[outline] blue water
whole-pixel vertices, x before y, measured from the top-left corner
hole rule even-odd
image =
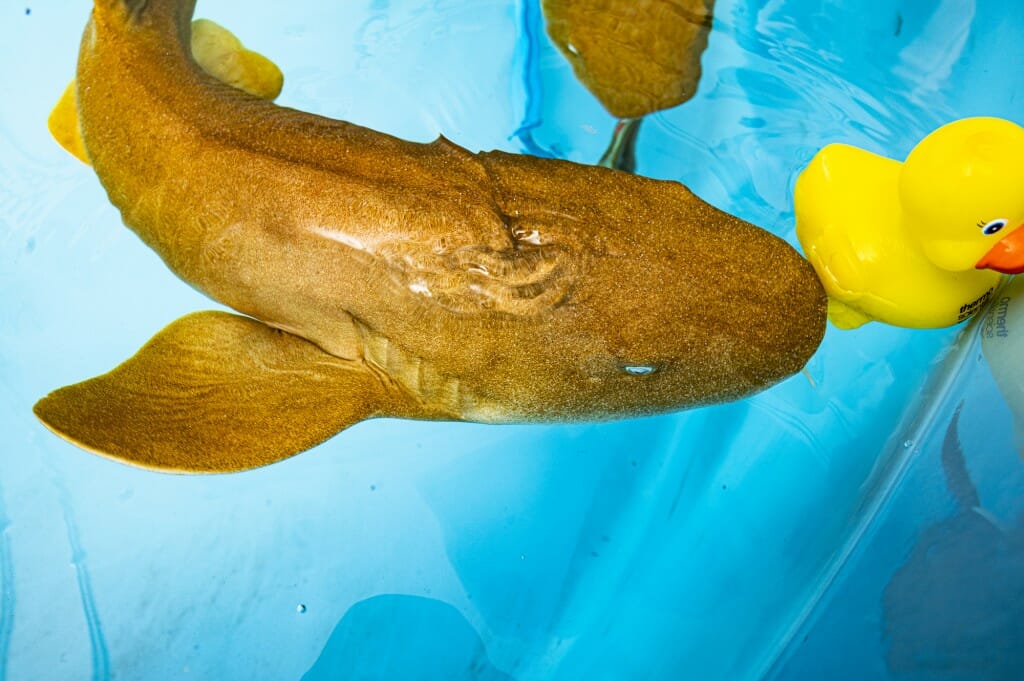
[[[360,424],[309,453],[261,470],[231,476],[185,477],[140,472],[82,452],[46,432],[30,414],[33,402],[53,388],[109,370],[174,318],[215,305],[180,282],[122,225],[90,170],[57,148],[44,129],[48,111],[70,77],[89,3],[84,0],[24,1],[0,8],[0,366],[0,679],[433,679],[553,680],[688,679],[1013,679],[1024,666],[1023,465],[1014,448],[1012,420],[977,345],[977,326],[916,333],[873,325],[850,333],[831,329],[807,372],[744,402],[661,417],[600,425],[509,427],[381,421]],[[793,241],[792,188],[796,172],[825,143],[841,141],[900,158],[927,132],[950,119],[983,113],[1020,120],[1024,3],[993,0],[892,1],[885,10],[850,0],[720,0],[696,98],[644,122],[639,141],[638,172],[683,181],[706,200]],[[425,142],[440,133],[473,150],[497,148],[595,162],[615,123],[582,87],[545,35],[534,0],[472,0],[252,3],[200,0],[199,15],[219,21],[279,63],[287,77],[281,102]]]

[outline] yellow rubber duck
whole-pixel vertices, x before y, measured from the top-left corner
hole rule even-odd
[[[902,163],[848,145],[832,144],[822,149],[798,178],[795,190],[796,231],[808,260],[813,264],[829,296],[829,318],[838,328],[851,329],[874,320],[902,327],[939,329],[968,319],[991,297],[1003,274],[1024,273],[1024,128],[999,118],[967,118],[945,125],[924,138]]]

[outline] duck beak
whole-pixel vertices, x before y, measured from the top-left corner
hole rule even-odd
[[[1024,273],[1024,225],[1021,225],[1001,240],[979,260],[975,267],[979,269],[990,269],[1007,274],[1019,274]]]

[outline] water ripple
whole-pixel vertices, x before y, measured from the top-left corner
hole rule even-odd
[[[91,677],[92,681],[108,681],[111,677],[109,655],[92,588],[91,579],[86,561],[86,553],[82,544],[76,521],[73,505],[66,485],[55,471],[54,479],[66,529],[71,553],[71,562],[74,567],[84,615],[86,621],[89,637],[92,673]]]
[[[521,37],[516,46],[516,62],[522,62],[521,66],[525,102],[523,118],[519,126],[508,139],[518,139],[526,153],[536,156],[551,158],[557,155],[534,140],[533,131],[543,124],[543,94],[539,64],[541,48],[540,36],[543,31],[543,20],[538,3],[533,0],[520,0],[518,9]]]

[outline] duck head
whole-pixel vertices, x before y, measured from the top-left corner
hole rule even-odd
[[[931,133],[913,149],[901,170],[899,188],[905,226],[921,245],[926,257],[938,267],[950,271],[989,269],[1008,274],[1024,273],[1024,128],[1006,120],[994,118],[968,118],[951,123]]]

